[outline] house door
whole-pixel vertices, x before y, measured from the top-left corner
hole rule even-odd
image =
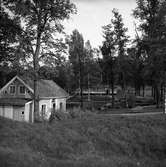
[[[63,104],[64,103],[60,102],[60,111],[63,111]]]
[[[54,101],[53,106],[53,111],[57,110],[56,109],[56,105]]]
[[[41,110],[41,115],[44,120],[46,117],[46,105],[44,105],[46,104],[42,105]]]
[[[56,110],[56,100],[54,99],[52,99],[52,112],[55,112]]]

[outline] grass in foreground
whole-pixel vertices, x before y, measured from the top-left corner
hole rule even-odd
[[[135,117],[120,117],[116,116],[112,117],[107,117],[103,115],[99,116],[92,116],[88,118],[79,119],[65,120],[62,122],[55,122],[51,124],[29,124],[16,122],[2,118],[0,118],[0,166],[3,167],[48,167],[121,167],[134,167],[138,166],[143,167],[166,167],[166,115]]]

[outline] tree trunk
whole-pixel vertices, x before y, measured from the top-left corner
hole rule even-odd
[[[83,108],[83,74],[82,63],[80,55],[79,57],[79,66],[80,80],[80,93],[81,99],[80,100],[81,106],[80,106],[82,110]]]
[[[154,101],[156,98],[156,90],[155,86],[152,86],[152,91],[153,89],[152,93]]]
[[[123,91],[125,94],[125,107],[127,108],[128,107],[127,96],[126,87],[127,87],[125,78],[125,74],[126,73],[122,72],[123,82]]]
[[[141,96],[141,86],[139,84],[138,91],[138,95]]]
[[[137,94],[136,82],[134,85],[135,97]]]
[[[156,99],[155,97],[156,101],[156,108],[159,108],[160,106],[160,89],[159,85],[156,85],[156,92],[155,90],[156,94]]]
[[[145,85],[143,83],[143,98],[145,95]]]
[[[151,88],[151,96],[154,97],[154,90],[152,85]]]
[[[113,72],[113,61],[111,56],[111,89],[112,91],[111,91],[112,96],[111,97],[112,97],[112,108],[114,108],[114,72]],[[109,80],[110,81],[110,80]],[[110,82],[109,83],[110,83]],[[110,84],[109,85],[110,85]]]
[[[112,95],[112,108],[114,108],[114,77],[112,76],[111,88],[112,92],[111,91]]]
[[[34,54],[33,57],[34,73],[34,99],[33,97],[34,102],[34,106],[35,120],[37,120],[38,122],[39,118],[39,101],[38,86],[38,76],[39,64],[38,60],[40,52],[41,34],[42,34],[39,28],[38,27],[38,32],[36,45],[36,49]]]
[[[88,75],[88,101],[90,101],[90,81],[89,72]]]
[[[164,95],[163,90],[163,84],[161,84],[160,91],[160,98],[161,104],[163,101],[163,93]]]
[[[163,103],[164,113],[166,113],[166,86],[164,81],[164,96],[163,101],[164,105]]]

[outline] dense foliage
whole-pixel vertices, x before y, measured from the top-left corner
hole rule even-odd
[[[142,33],[142,38],[139,42],[144,47],[140,48],[145,52],[146,57],[145,58],[145,69],[144,73],[147,75],[145,75],[151,82],[152,87],[153,85],[154,91],[154,97],[156,101],[158,107],[159,107],[161,102],[163,99],[163,87],[165,83],[165,66],[166,58],[165,54],[166,34],[166,23],[165,18],[166,14],[165,9],[166,5],[165,1],[159,0],[137,0],[137,8],[135,9],[133,15],[134,13],[135,18],[139,19],[140,23],[139,27]]]

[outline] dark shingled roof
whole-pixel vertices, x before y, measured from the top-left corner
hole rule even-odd
[[[69,96],[67,92],[59,86],[53,81],[52,80],[48,80],[40,79],[38,82],[38,87],[39,97],[56,97],[58,98],[67,97]],[[27,77],[26,78],[24,77],[20,77],[25,83],[33,89],[33,80]]]
[[[4,105],[5,106],[9,105],[9,106],[13,105],[11,106],[24,106],[26,102],[27,104],[27,102],[31,100],[23,99],[7,98],[0,98],[0,105],[3,106]]]

